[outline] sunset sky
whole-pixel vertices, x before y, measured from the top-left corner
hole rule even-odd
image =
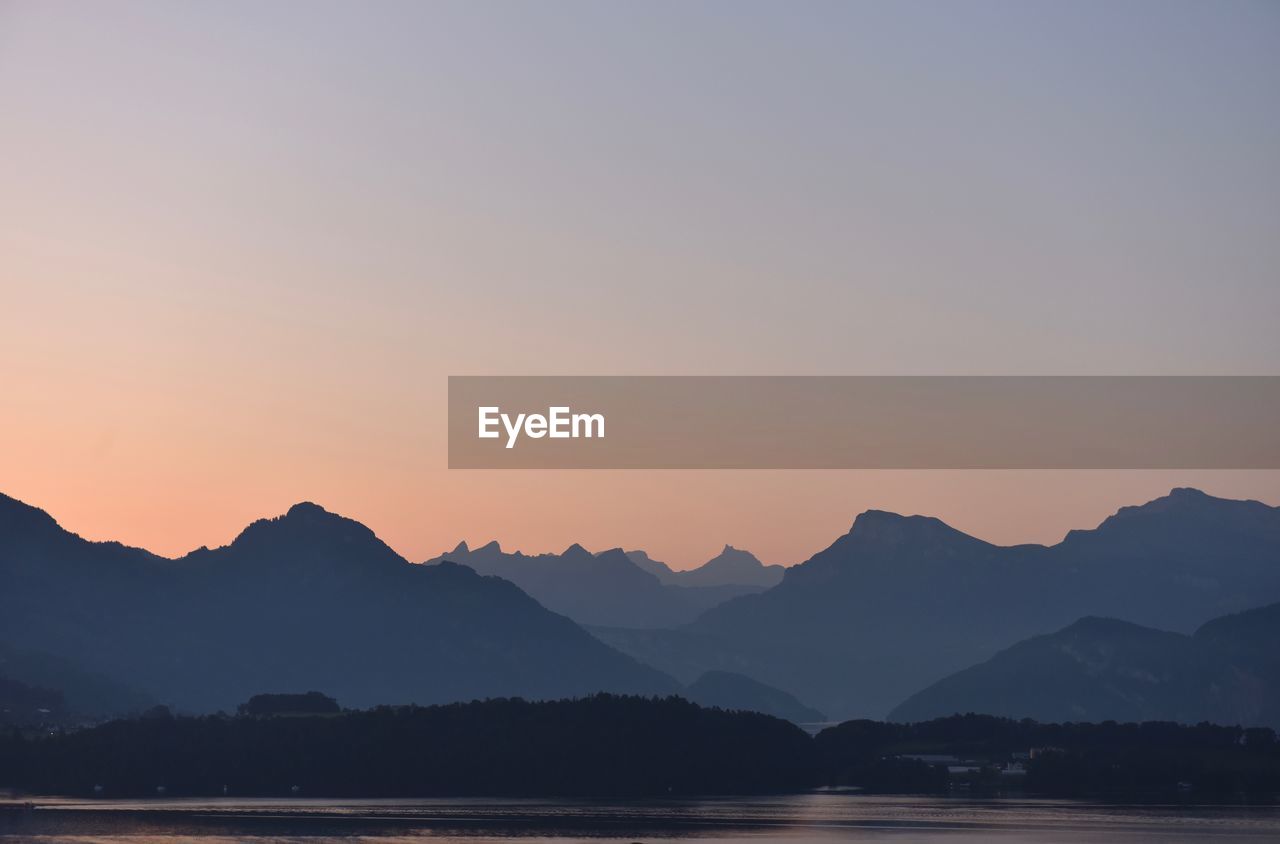
[[[1054,2],[326,3],[0,2],[0,491],[48,510],[68,529],[173,555],[228,542],[248,522],[308,499],[366,523],[403,555],[421,561],[465,539],[531,551],[639,546],[680,568],[700,563],[731,542],[770,562],[797,563],[831,542],[867,507],[928,514],[993,542],[1049,541],[1183,484],[1280,505],[1280,472],[463,472],[445,468],[446,377],[451,374],[1280,374],[1280,4],[1272,2]]]

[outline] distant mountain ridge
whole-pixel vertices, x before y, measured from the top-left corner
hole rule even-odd
[[[715,578],[704,578],[704,584],[666,582],[647,568],[666,566],[644,558],[648,566],[638,564],[632,554],[615,548],[594,554],[575,543],[560,554],[527,555],[520,552],[506,553],[495,540],[474,550],[463,541],[452,551],[427,561],[428,566],[447,561],[468,566],[481,573],[508,579],[548,608],[584,625],[609,625],[638,628],[663,628],[684,625],[709,608],[737,596],[764,588],[748,584],[712,582]]]
[[[710,671],[734,673],[838,718],[884,715],[908,697],[1029,637],[1090,617],[1121,619],[1141,627],[1187,634],[1209,620],[1280,600],[1280,508],[1177,489],[1145,505],[1124,508],[1092,530],[1072,532],[1058,545],[997,546],[964,534],[934,518],[868,511],[828,548],[785,572],[779,585],[718,603],[681,627],[642,629],[690,611],[673,596],[716,597],[711,590],[737,587],[672,587],[620,549],[594,554],[577,545],[553,555],[507,554],[495,543],[473,550],[464,544],[431,565],[411,565],[360,524],[304,502],[278,518],[255,521],[227,546],[170,560],[116,543],[91,543],[66,531],[44,512],[0,495],[0,642],[57,655],[162,701],[197,711],[234,706],[254,694],[319,689],[351,705],[440,702],[490,696],[561,697],[600,691],[648,694],[678,693]],[[755,558],[727,547],[718,571],[756,570]],[[594,638],[571,620],[574,613],[593,626]],[[471,566],[502,572],[502,578],[477,574]]]
[[[1175,489],[1167,496],[1119,512],[1091,531],[1074,531],[1056,546],[996,546],[967,535],[933,518],[869,511],[857,517],[851,531],[805,562],[786,570],[782,583],[766,592],[740,597],[709,610],[682,631],[698,636],[697,648],[709,654],[709,643],[721,642],[725,655],[705,667],[733,660],[739,672],[792,693],[836,718],[881,717],[903,699],[942,677],[971,666],[1019,640],[1089,615],[1121,618],[1146,626],[1188,632],[1213,617],[1280,600],[1280,509],[1256,502],[1217,499],[1195,490]],[[609,641],[665,670],[662,654],[680,651],[671,633],[658,645],[633,635]],[[685,664],[678,668],[689,673],[698,667]]]
[[[7,683],[10,690],[23,687],[52,693],[56,698],[55,720],[64,720],[71,717],[94,719],[109,716],[140,712],[155,702],[150,698],[107,677],[87,671],[69,660],[41,652],[16,649],[0,641],[0,682]],[[30,723],[32,712],[9,712],[7,719],[13,723]]]
[[[1101,722],[1111,720],[1123,722],[1172,721],[1280,728],[1280,603],[1208,621],[1191,636],[1157,630],[1114,619],[1086,617],[1059,631],[1021,641],[987,661],[946,677],[907,699],[890,713],[890,721],[913,722],[965,712],[1042,720]]]
[[[164,702],[195,711],[226,710],[260,692],[321,688],[351,706],[443,702],[495,696],[554,698],[606,691],[649,694],[674,693],[680,688],[672,679],[606,646],[567,619],[545,609],[510,583],[455,565],[410,565],[364,526],[309,503],[296,504],[285,515],[252,523],[230,545],[169,560],[112,543],[90,543],[64,530],[44,512],[4,496],[0,506],[0,639],[17,647],[53,653],[125,683]]]
[[[824,714],[802,703],[786,692],[766,685],[744,675],[720,671],[708,671],[688,686],[685,695],[689,700],[704,706],[714,706],[731,710],[747,710],[763,713],[801,724],[817,724],[827,720]]]
[[[653,574],[665,583],[673,585],[698,586],[725,586],[729,585],[754,586],[766,589],[778,584],[782,579],[786,567],[779,565],[765,565],[751,553],[726,544],[720,553],[699,567],[688,570],[673,570],[664,563],[651,558],[642,550],[628,551],[627,555],[637,566]]]

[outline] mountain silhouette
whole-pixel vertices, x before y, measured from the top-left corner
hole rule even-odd
[[[741,710],[758,712],[791,721],[798,724],[817,724],[827,720],[822,713],[803,704],[787,692],[771,687],[740,674],[721,671],[708,671],[687,687],[684,697],[703,706],[714,706],[729,710]]]
[[[500,577],[514,583],[549,609],[567,616],[582,625],[613,625],[638,628],[674,627],[690,622],[706,609],[742,594],[758,591],[760,587],[738,584],[694,586],[667,584],[635,562],[631,555],[617,548],[593,554],[576,543],[560,554],[526,555],[520,552],[506,553],[495,540],[475,550],[462,543],[452,551],[427,562],[432,565],[445,561],[466,565],[483,574]]]
[[[726,544],[719,554],[698,568],[682,571],[673,570],[663,562],[651,559],[643,550],[630,551],[626,554],[637,566],[654,575],[662,582],[671,585],[696,586],[730,586],[770,588],[781,581],[785,568],[780,565],[764,565],[751,553]]]
[[[682,631],[700,636],[696,647],[706,653],[719,641],[721,653],[706,668],[721,668],[726,660],[738,660],[734,670],[791,693],[835,717],[881,717],[915,690],[985,659],[1019,640],[1090,615],[1119,617],[1160,629],[1189,632],[1209,618],[1280,600],[1280,509],[1255,502],[1218,499],[1194,490],[1179,489],[1146,505],[1125,508],[1091,531],[1074,531],[1056,546],[996,546],[967,535],[933,518],[869,511],[857,517],[851,531],[804,563],[787,570],[782,582],[767,592],[739,597],[709,610]],[[661,648],[644,643],[626,650],[665,668],[654,652],[680,650],[667,635]]]
[[[1109,622],[1087,621],[1073,631],[1078,641],[1124,643],[1145,660],[1148,639],[1190,633],[1207,621],[1280,600],[1280,508],[1178,489],[1145,505],[1124,508],[1092,530],[1073,531],[1058,545],[997,546],[964,534],[933,518],[867,511],[831,546],[789,570],[772,589],[732,584],[700,587],[667,585],[620,548],[594,554],[578,545],[549,555],[506,554],[496,543],[472,550],[464,544],[431,565],[410,565],[363,525],[306,502],[250,525],[229,545],[168,559],[117,543],[89,542],[62,529],[47,513],[5,496],[0,499],[0,639],[16,652],[52,654],[84,673],[108,678],[142,696],[198,712],[231,707],[255,694],[320,689],[351,706],[445,702],[498,695],[545,699],[598,692],[676,694],[711,671],[734,674],[791,696],[836,718],[883,715],[915,693],[1037,635],[1097,616],[1156,630],[1096,636]],[[1206,625],[1196,641],[1221,640],[1214,658],[1224,662],[1233,640],[1254,661],[1243,625],[1267,622],[1247,615]],[[751,556],[727,547],[707,576],[764,569]],[[28,688],[62,690],[43,681],[12,677]],[[715,590],[757,590],[725,601]],[[752,708],[748,694],[731,705]]]
[[[890,713],[890,720],[912,722],[969,712],[1048,721],[1129,722],[1162,721],[1280,727],[1280,603],[1211,621],[1191,635],[1161,631],[1114,619],[1086,617],[1055,633],[1034,637],[1008,648],[987,661],[945,678],[907,699]]]
[[[665,583],[685,587],[757,587],[764,590],[780,584],[786,567],[764,565],[751,552],[725,545],[723,550],[699,567],[685,571],[677,571],[663,562],[656,560],[643,551],[628,551],[627,556],[638,566]]]
[[[362,525],[309,503],[295,505],[283,516],[254,522],[225,548],[200,549],[174,561],[112,543],[90,543],[60,528],[49,515],[5,496],[0,509],[0,642],[59,655],[185,710],[227,709],[257,693],[319,688],[353,706],[414,702],[424,704],[496,696],[555,698],[604,691],[651,694],[678,691],[676,682],[601,643],[569,620],[544,608],[513,584],[458,565],[421,566],[408,563]]]
[[[87,671],[69,660],[46,653],[17,649],[0,642],[0,681],[13,690],[25,687],[56,696],[57,704],[53,721],[75,718],[95,719],[140,712],[155,703],[148,697],[107,677]],[[12,723],[32,723],[32,713],[30,709],[24,712],[11,711],[6,719]]]
[[[651,558],[646,551],[640,550],[626,551],[627,556],[636,566],[658,578],[662,583],[673,583],[677,572],[669,567],[666,563]]]

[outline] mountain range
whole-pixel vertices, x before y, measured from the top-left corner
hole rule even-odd
[[[511,583],[458,565],[423,566],[407,563],[364,526],[308,503],[294,505],[284,516],[253,522],[228,547],[198,550],[174,561],[116,543],[92,543],[64,530],[44,512],[7,497],[0,497],[0,639],[13,648],[49,652],[157,699],[191,711],[229,710],[258,692],[322,689],[350,706],[443,702],[500,696],[560,698],[602,691],[666,695],[681,689],[671,678],[606,646],[566,618],[547,610]]]
[[[638,566],[654,575],[662,582],[670,585],[704,587],[732,585],[758,587],[762,590],[770,588],[781,582],[786,568],[780,565],[766,565],[749,552],[726,544],[720,553],[699,567],[689,570],[673,570],[666,563],[650,558],[646,552],[639,550],[626,552],[628,557]]]
[[[496,543],[471,551],[465,544],[428,565],[408,563],[361,524],[306,502],[250,525],[228,546],[169,559],[116,543],[89,542],[61,528],[46,512],[0,495],[0,638],[10,653],[45,653],[82,675],[108,679],[136,699],[160,701],[190,711],[229,710],[256,693],[320,690],[355,708],[385,703],[430,703],[502,696],[548,699],[598,692],[684,695],[707,702],[810,719],[818,710],[838,719],[912,713],[910,706],[954,707],[968,698],[921,692],[942,681],[948,695],[965,685],[951,676],[969,669],[998,677],[1065,637],[1079,653],[1117,653],[1117,667],[1160,675],[1161,660],[1192,663],[1215,640],[1210,668],[1233,667],[1234,675],[1168,674],[1170,690],[1180,683],[1258,693],[1250,711],[1264,718],[1275,698],[1267,665],[1229,650],[1246,647],[1220,617],[1280,601],[1280,508],[1180,489],[1144,505],[1124,508],[1092,530],[1073,531],[1058,545],[997,546],[971,537],[933,518],[867,511],[829,547],[786,571],[777,586],[730,582],[736,577],[775,577],[752,556],[728,547],[700,576],[715,585],[668,583],[647,555],[615,549],[595,555],[576,545],[557,555],[506,554]],[[1096,675],[1065,670],[1082,712],[1099,712]],[[17,675],[7,677],[23,705],[65,685]],[[1133,711],[1171,712],[1155,692]],[[1189,713],[1220,710],[1178,691]],[[1274,638],[1273,629],[1249,614],[1239,622]],[[1058,629],[1059,640],[1020,642]],[[713,590],[751,590],[724,601]]]
[[[890,721],[915,722],[957,713],[973,712],[1050,722],[1155,721],[1280,726],[1280,603],[1208,621],[1191,635],[1157,630],[1114,619],[1087,617],[1057,632],[1024,640],[980,664],[944,678],[906,700],[889,714]]]
[[[0,723],[22,724],[40,721],[61,723],[81,719],[91,720],[105,714],[141,711],[155,702],[146,696],[106,676],[85,671],[70,660],[41,652],[20,650],[0,641]]]
[[[1059,545],[996,546],[967,535],[933,518],[869,511],[858,516],[849,532],[805,562],[789,569],[778,587],[724,602],[677,631],[596,630],[604,640],[673,675],[727,668],[784,690],[837,718],[885,716],[894,706],[938,679],[971,666],[1026,637],[1054,630],[1089,615],[1116,617],[1147,626],[1187,633],[1217,616],[1280,600],[1280,509],[1257,502],[1218,499],[1192,489],[1175,489],[1168,495],[1137,507],[1126,507],[1091,530],[1072,531]]]
[[[527,555],[520,552],[507,553],[494,541],[473,550],[464,542],[450,552],[427,561],[430,566],[445,561],[469,566],[478,572],[510,580],[549,609],[565,615],[582,625],[614,625],[633,628],[665,628],[686,625],[707,609],[739,595],[761,591],[766,587],[755,582],[766,569],[751,554],[729,549],[700,568],[690,572],[675,572],[641,553],[613,549],[593,554],[576,543],[560,554]]]

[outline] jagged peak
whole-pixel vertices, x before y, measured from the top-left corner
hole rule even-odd
[[[469,553],[469,547],[466,541],[462,539],[450,553],[456,555],[464,555]]]
[[[620,566],[627,569],[632,569],[652,575],[653,573],[648,571],[634,560],[630,554],[621,547],[615,547],[593,555],[593,559],[607,565]]]
[[[751,552],[726,544],[716,556],[704,563],[703,567],[709,566],[718,567],[722,565],[763,567],[763,563]]]
[[[568,547],[561,555],[562,558],[573,558],[592,557],[593,555],[580,544],[575,542]]]

